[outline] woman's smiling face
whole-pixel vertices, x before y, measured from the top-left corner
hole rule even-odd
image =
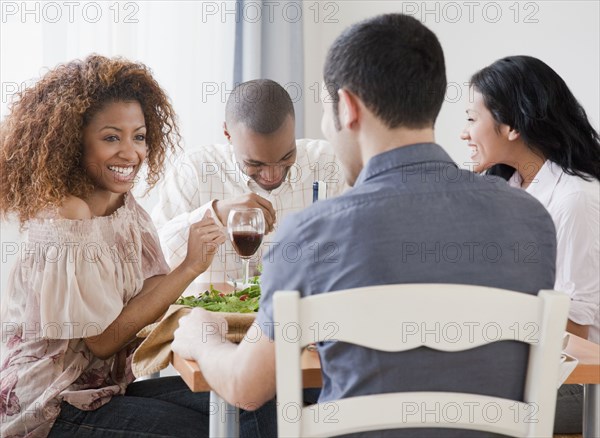
[[[108,103],[92,117],[83,130],[83,164],[86,171],[98,190],[102,190],[120,194],[129,191],[140,168],[146,157],[147,152],[145,119],[140,104],[136,101],[118,101]]]
[[[466,111],[467,115],[467,123],[460,136],[464,140],[468,141],[468,146],[472,148],[471,159],[474,164],[474,172],[481,172],[489,168],[495,164],[502,163],[509,164],[511,160],[510,154],[511,150],[509,141],[507,135],[511,128],[506,125],[498,125],[490,111],[486,108],[483,96],[477,90],[473,90],[473,100],[469,103]]]

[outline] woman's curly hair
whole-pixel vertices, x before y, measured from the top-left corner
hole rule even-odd
[[[4,217],[13,212],[17,214],[22,224],[47,209],[61,205],[68,195],[84,198],[93,190],[94,185],[82,166],[83,142],[83,129],[93,116],[108,103],[118,101],[138,101],[145,116],[147,153],[147,183],[149,188],[154,186],[162,174],[164,161],[168,150],[175,151],[181,139],[176,122],[176,117],[167,95],[153,78],[150,71],[145,65],[120,58],[109,58],[97,55],[91,55],[84,60],[76,60],[59,66],[47,73],[34,85],[20,92],[17,99],[10,105],[10,113],[0,126],[0,212]]]

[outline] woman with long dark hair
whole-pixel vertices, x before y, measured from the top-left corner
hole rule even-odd
[[[475,73],[470,81],[473,93],[467,111],[468,122],[461,135],[472,149],[472,159],[475,171],[501,176],[512,186],[525,189],[545,206],[554,220],[557,234],[557,255],[555,289],[566,292],[571,298],[568,331],[600,344],[600,319],[599,315],[600,283],[598,272],[600,264],[600,142],[598,133],[591,125],[584,110],[561,77],[550,67],[539,59],[528,56],[511,56],[499,60]],[[581,389],[575,385],[566,385],[559,392],[556,432],[571,433],[581,431]],[[576,406],[565,407],[564,402],[568,398]]]
[[[474,74],[471,80],[474,97],[467,110],[468,122],[461,136],[473,150],[472,157],[477,172],[487,171],[505,177],[511,185],[525,189],[539,200],[549,211],[555,222],[558,246],[556,280],[555,289],[567,292],[572,298],[570,316],[569,331],[598,343],[600,339],[598,309],[598,302],[600,285],[598,276],[599,258],[599,211],[600,147],[599,135],[590,124],[584,111],[560,76],[547,65],[538,59],[526,56],[514,56],[501,59]]]

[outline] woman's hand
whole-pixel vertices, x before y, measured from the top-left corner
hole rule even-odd
[[[101,334],[84,339],[87,345],[94,355],[101,359],[107,359],[119,351],[134,338],[136,333],[146,325],[156,321],[181,294],[197,276],[209,267],[220,244],[225,241],[225,235],[221,229],[210,216],[210,211],[202,219],[190,226],[187,255],[184,261],[169,274],[146,279],[143,287],[139,294],[132,298],[119,315]]]
[[[211,263],[217,251],[219,246],[225,242],[226,237],[220,226],[216,224],[209,211],[207,211],[202,220],[191,225],[189,231],[187,251],[186,257],[182,263],[182,267],[192,270],[196,276],[207,270]]]

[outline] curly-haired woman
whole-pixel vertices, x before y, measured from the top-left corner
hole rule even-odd
[[[167,151],[174,150],[180,141],[175,115],[167,97],[145,66],[122,59],[93,55],[82,61],[73,61],[49,71],[37,84],[21,92],[0,130],[0,214],[16,214],[29,234],[3,297],[0,417],[2,436],[146,436],[151,432],[161,436],[192,436],[207,427],[207,394],[192,394],[178,377],[133,383],[129,359],[135,347],[135,334],[144,326],[157,320],[196,276],[209,267],[217,247],[226,238],[209,216],[191,226],[187,256],[180,266],[169,272],[153,225],[147,213],[137,203],[129,192],[142,165],[147,165],[147,181],[150,187],[159,179]]]

